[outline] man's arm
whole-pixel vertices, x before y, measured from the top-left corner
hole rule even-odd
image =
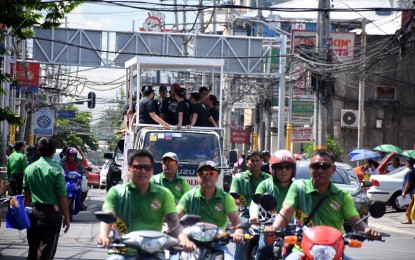
[[[195,122],[196,123],[198,115],[197,113],[193,113],[192,115],[191,124],[187,127],[191,128],[190,127],[194,126]]]
[[[216,122],[211,115],[210,117],[209,115],[208,121],[209,119],[209,121],[214,127],[218,127],[218,126]]]
[[[164,129],[168,130],[170,129],[169,124],[168,124],[162,119],[154,112],[150,112],[149,114],[152,119],[161,125],[163,125]]]
[[[100,222],[100,225],[98,239],[98,244],[106,247],[110,247],[111,241],[108,236],[109,233],[113,225],[113,224],[110,223]],[[110,210],[105,210],[105,212],[108,212],[114,214],[114,216],[116,216],[115,212],[114,212]]]
[[[182,127],[183,117],[183,112],[178,112],[178,120],[177,129],[180,129]]]
[[[187,236],[184,232],[183,226],[181,225],[179,221],[179,217],[177,213],[171,213],[166,216],[166,221],[170,230],[171,230],[171,236],[178,238],[180,244],[184,247],[186,251],[192,251],[196,250],[196,247],[194,243],[189,240]]]
[[[68,205],[68,201],[67,196],[59,196],[59,201],[60,207],[63,213],[64,217],[62,227],[66,229],[64,229],[64,233],[65,233],[69,230],[70,224],[69,212]]]
[[[359,221],[362,219],[358,216],[354,216],[347,220],[351,226],[356,231],[362,231],[368,236],[372,236],[376,237],[380,236],[380,232],[379,232],[372,228],[367,225],[364,221]],[[356,223],[359,222],[358,224]]]
[[[25,207],[29,207],[32,206],[31,199],[31,193],[29,192],[24,192],[24,203]]]
[[[284,206],[279,213],[276,218],[272,226],[273,229],[280,229],[285,227],[291,220],[295,210],[293,207],[289,206]]]
[[[235,226],[239,226],[242,222],[239,216],[239,213],[237,212],[232,212],[228,214],[228,217],[231,222],[232,226],[237,227]],[[233,241],[236,243],[242,243],[244,240],[244,230],[241,228],[237,228],[234,233],[233,236]]]

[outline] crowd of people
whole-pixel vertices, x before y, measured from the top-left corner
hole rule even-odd
[[[142,124],[152,124],[161,125],[166,129],[170,129],[170,126],[176,126],[178,130],[184,127],[190,128],[193,127],[217,127],[219,120],[219,103],[216,96],[212,95],[207,87],[201,86],[197,92],[192,92],[188,96],[185,89],[176,83],[171,85],[171,89],[167,93],[167,87],[163,85],[158,88],[159,99],[156,99],[155,87],[147,85],[141,88],[141,97],[137,103],[136,97],[133,97],[133,102],[131,111],[127,105],[124,111],[125,130],[117,131],[118,134],[123,134],[130,127],[130,123],[136,121],[136,106],[139,106],[139,116],[138,121]]]

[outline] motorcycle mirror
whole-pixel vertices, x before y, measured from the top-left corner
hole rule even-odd
[[[186,214],[180,219],[180,223],[184,226],[190,226],[195,224],[200,221],[201,217],[197,215],[190,214]]]
[[[237,151],[235,150],[230,150],[229,153],[229,163],[232,164],[236,163],[238,159],[237,156]]]
[[[116,218],[112,213],[103,211],[96,211],[94,213],[97,219],[108,224],[114,223],[116,220]]]
[[[104,153],[104,158],[107,159],[113,159],[114,158],[113,153]]]
[[[370,181],[364,180],[361,185],[363,188],[368,188],[372,186],[373,185]]]
[[[384,203],[378,201],[374,201],[370,206],[369,209],[370,215],[375,218],[379,218],[383,217],[386,211],[386,207]]]
[[[233,192],[229,192],[229,193],[234,199],[238,199],[239,197],[238,193]]]
[[[273,195],[269,194],[265,194],[261,197],[260,202],[261,207],[267,211],[275,210],[277,202]]]
[[[244,222],[246,223],[243,223],[237,226],[239,228],[245,229],[249,229],[251,227],[251,223]]]
[[[262,194],[254,194],[253,197],[252,201],[253,199],[254,203],[259,205],[260,203],[261,197],[262,199]]]

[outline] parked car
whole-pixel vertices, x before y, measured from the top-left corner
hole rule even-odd
[[[92,168],[90,169],[92,170],[88,171],[88,186],[99,187],[100,185],[100,172],[99,167],[95,166],[96,165],[92,165],[88,167]]]
[[[398,198],[402,193],[402,184],[404,176],[408,169],[407,167],[403,167],[384,175],[372,175],[371,178],[372,186],[367,191],[369,199],[373,201],[379,201],[383,202],[387,205],[390,206],[399,211],[405,211],[407,206],[401,206],[398,202]]]
[[[366,181],[361,184],[359,181],[357,176],[352,167],[347,164],[335,162],[336,167],[336,171],[333,175],[331,180],[334,185],[338,188],[345,190],[349,192],[353,198],[356,208],[361,218],[367,216],[370,203],[365,191],[364,187],[368,187],[372,184]],[[308,179],[312,176],[310,174],[309,167],[310,161],[297,161],[297,170],[295,179]],[[350,230],[348,225],[344,225],[346,230]],[[367,219],[365,221],[367,224]]]
[[[382,174],[380,175],[386,174],[386,170],[388,166],[392,164],[392,161],[394,157],[398,157],[400,161],[401,166],[404,167],[405,167],[406,156],[400,155],[393,153],[386,153],[385,155],[379,163],[379,164],[378,168],[374,171],[374,174]],[[363,164],[362,166],[358,166],[354,168],[354,170],[358,176],[361,183],[363,181],[364,175],[363,168]]]
[[[106,184],[107,178],[108,170],[110,166],[110,164],[109,160],[106,160],[102,167],[101,171],[100,172],[100,189],[102,189],[106,187],[107,183]]]

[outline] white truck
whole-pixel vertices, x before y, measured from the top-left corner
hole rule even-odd
[[[221,170],[220,177],[217,186],[228,190],[232,178],[232,174],[227,161],[223,153],[223,143],[225,131],[222,127],[222,112],[220,107],[219,116],[219,123],[217,128],[209,127],[198,127],[188,128],[184,127],[178,131],[177,126],[170,126],[170,130],[165,130],[162,126],[156,125],[142,124],[138,124],[139,106],[137,106],[137,121],[130,125],[130,129],[125,135],[124,158],[124,162],[127,162],[128,151],[132,149],[147,149],[153,152],[155,159],[154,175],[162,172],[162,154],[169,152],[174,152],[178,155],[179,163],[178,173],[185,178],[192,187],[197,186],[197,177],[196,172],[198,164],[202,161],[210,160],[215,162]],[[203,77],[209,72],[212,77],[213,82],[215,73],[219,73],[219,77],[215,77],[217,82],[219,78],[219,84],[213,86],[213,93],[219,93],[218,100],[222,101],[223,73],[223,67],[224,61],[220,59],[169,58],[149,57],[142,57],[138,56],[126,62],[127,76],[127,84],[126,89],[129,97],[133,96],[135,90],[137,92],[136,96],[140,96],[138,92],[141,88],[141,77],[135,75],[142,75],[142,71],[184,71],[196,74]],[[127,171],[126,163],[124,163],[123,172],[124,176]],[[133,102],[129,100],[130,108]]]

